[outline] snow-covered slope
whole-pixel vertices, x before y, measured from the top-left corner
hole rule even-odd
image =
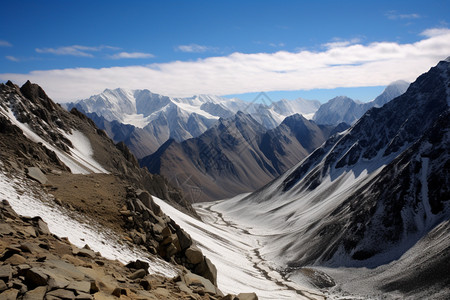
[[[251,233],[265,236],[261,253],[263,257],[277,263],[279,267],[287,266],[291,271],[305,265],[374,267],[391,262],[399,258],[419,240],[425,236],[436,226],[450,219],[450,136],[449,111],[450,61],[441,61],[438,65],[418,78],[404,94],[380,108],[372,108],[353,126],[345,132],[331,138],[294,168],[260,190],[243,199],[224,201],[211,208],[224,214],[225,219],[245,224],[250,228]],[[449,240],[445,238],[441,242],[449,244]]]
[[[230,223],[225,222],[219,214],[215,214],[202,206],[196,207],[203,220],[209,220],[204,222],[194,219],[182,213],[159,199],[155,199],[156,203],[178,224],[191,235],[208,258],[217,266],[218,274],[218,285],[221,290],[227,293],[237,293],[241,291],[253,291],[258,295],[258,299],[323,299],[324,297],[321,292],[310,286],[300,285],[286,279],[276,270],[272,269],[259,255],[258,237],[252,235],[245,231],[235,227]]]
[[[73,174],[104,173],[109,173],[106,169],[96,161],[93,155],[93,150],[89,139],[81,132],[77,130],[68,129],[63,126],[60,127],[54,126],[51,123],[36,117],[33,112],[44,114],[44,110],[38,110],[40,109],[36,103],[30,107],[29,103],[24,103],[24,99],[16,93],[7,94],[2,92],[1,96],[0,114],[5,118],[21,129],[26,137],[36,143],[40,143],[50,150],[54,152],[57,156],[70,170]],[[24,86],[24,90],[31,87],[31,83],[27,82]],[[58,117],[55,115],[57,122]]]
[[[407,89],[410,83],[400,80],[388,85],[382,93],[372,101],[364,103],[359,102],[344,96],[336,97],[330,100],[326,103],[320,106],[312,118],[316,123],[321,124],[336,125],[342,122],[349,124],[353,124],[355,122],[368,110],[373,107],[380,107],[395,98],[403,94]]]
[[[38,166],[49,171],[50,166],[77,174],[100,173],[118,173],[131,182],[144,186],[148,190],[169,201],[178,201],[192,211],[192,207],[183,200],[183,196],[172,187],[168,185],[167,180],[157,175],[150,175],[147,170],[140,168],[136,159],[129,151],[123,143],[114,144],[103,131],[98,129],[92,121],[75,109],[69,112],[53,102],[38,85],[27,82],[21,88],[8,81],[6,84],[0,84],[0,119],[2,139],[0,143],[0,149],[4,157],[19,157],[26,166]]]
[[[312,101],[301,99],[291,101],[283,100],[267,104],[246,102],[236,98],[231,99],[210,95],[198,95],[187,98],[173,98],[152,93],[147,90],[128,90],[119,88],[114,90],[107,89],[102,93],[74,103],[65,104],[68,109],[75,107],[90,116],[100,128],[105,129],[116,142],[124,140],[137,157],[141,158],[152,153],[170,138],[180,142],[193,137],[197,137],[215,124],[219,118],[231,118],[239,111],[250,114],[255,120],[268,129],[272,129],[279,125],[286,117],[297,113],[304,114],[309,118],[317,109],[320,104],[316,101]]]
[[[71,243],[81,248],[87,244],[96,252],[100,252],[102,256],[109,259],[118,260],[125,264],[131,261],[138,259],[148,262],[150,266],[149,271],[152,273],[170,277],[176,276],[177,272],[174,266],[158,258],[148,259],[148,254],[138,248],[122,243],[114,232],[93,220],[86,221],[86,217],[78,213],[69,210],[55,204],[53,197],[39,190],[35,183],[30,182],[19,177],[13,177],[4,173],[2,163],[0,160],[0,199],[7,199],[11,206],[18,214],[31,217],[40,216],[48,225],[50,231],[60,237],[67,237]]]

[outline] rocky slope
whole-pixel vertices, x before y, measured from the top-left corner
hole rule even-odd
[[[43,151],[59,165],[62,169],[80,173],[105,172],[111,172],[124,179],[179,207],[187,206],[183,208],[193,213],[195,211],[184,200],[180,191],[169,185],[166,179],[158,175],[154,175],[139,167],[137,160],[123,143],[114,144],[107,136],[104,131],[98,129],[92,121],[75,109],[69,113],[51,100],[39,86],[27,82],[21,88],[9,82],[0,86],[0,96],[2,111],[0,115],[5,131],[25,132],[26,136],[20,135],[17,139],[10,137],[2,141],[2,153],[11,153],[10,157],[23,161],[25,165],[30,166],[35,163],[32,155],[26,152],[33,152],[35,143],[41,143]],[[11,152],[14,144],[20,148],[25,148],[23,152],[18,152],[18,158]],[[84,157],[83,166],[72,156],[77,158]],[[80,149],[74,147],[73,142],[80,144]],[[45,159],[45,155],[40,155],[41,159]],[[18,125],[22,129],[15,129]]]
[[[166,278],[162,276],[148,273],[148,263],[138,260],[125,265],[117,261],[106,260],[87,246],[81,249],[76,247],[69,242],[67,238],[59,238],[51,234],[45,222],[39,217],[31,218],[18,216],[4,199],[0,204],[0,299],[110,299],[127,297],[125,299],[233,299],[233,296],[224,297],[217,294],[217,289],[209,282],[185,269],[180,268],[180,275],[174,278]]]
[[[0,150],[1,157],[0,170],[2,176],[10,177],[9,181],[20,180],[22,187],[32,193],[51,195],[55,199],[52,205],[80,213],[88,220],[94,220],[115,233],[115,236],[151,255],[165,259],[181,270],[186,269],[180,276],[189,275],[181,289],[174,283],[165,290],[168,295],[184,289],[187,294],[194,293],[192,297],[200,299],[202,295],[221,296],[216,286],[216,270],[214,266],[195,245],[193,240],[153,202],[152,197],[146,190],[163,197],[186,212],[191,205],[179,206],[183,198],[179,191],[169,186],[163,177],[152,175],[138,166],[136,159],[122,142],[115,146],[104,132],[96,128],[94,123],[76,110],[68,112],[50,100],[41,88],[28,82],[21,89],[9,82],[0,86],[0,113],[1,131]],[[40,284],[29,283],[29,279],[24,279],[21,269],[5,265],[4,269],[13,274],[1,278],[7,281],[5,295],[22,295],[41,286],[48,286],[32,293],[49,293],[48,297],[63,297],[84,293],[82,298],[91,299],[92,290],[84,288],[80,290],[67,286],[51,286],[51,280],[46,265],[33,265],[34,257],[24,257],[27,263],[32,263],[31,268],[43,268]],[[122,285],[128,287],[132,292],[123,288],[110,291],[108,286],[105,292],[119,296],[124,293],[133,295],[135,286],[140,286],[138,281],[135,285],[126,279]],[[134,280],[147,275],[140,270],[139,276],[127,276]],[[57,270],[55,276],[59,278],[63,270]],[[15,236],[14,230],[5,234]],[[31,179],[39,184],[26,183]],[[81,273],[80,281],[87,277]],[[49,246],[47,250],[53,253],[53,248]],[[195,284],[191,289],[183,287]],[[17,280],[9,282],[15,275]],[[14,196],[5,194],[6,199]],[[18,196],[24,192],[15,191]],[[91,255],[92,260],[98,256]],[[10,226],[2,226],[8,230]]]
[[[287,118],[276,128],[268,131],[249,115],[238,112],[234,118],[228,119],[221,119],[217,125],[213,127],[197,138],[178,143],[172,140],[164,144],[156,153],[144,158],[140,162],[142,166],[146,166],[151,172],[166,175],[191,197],[193,202],[222,199],[259,188],[282,173],[305,157],[325,140],[333,131],[334,127],[328,126],[319,126],[297,114]],[[344,124],[339,130],[346,129]]]
[[[392,290],[400,284],[413,290],[414,278],[426,278],[428,274],[435,273],[434,282],[427,287],[422,285],[419,292],[434,294],[447,282],[441,267],[442,261],[439,253],[449,247],[448,228],[450,217],[450,192],[448,188],[450,177],[450,156],[448,151],[450,139],[449,115],[450,97],[450,60],[446,59],[418,78],[405,93],[379,108],[372,108],[346,132],[332,137],[300,163],[267,186],[243,199],[225,201],[212,208],[223,214],[224,218],[239,220],[257,232],[264,232],[266,236],[261,254],[281,266],[288,266],[287,273],[295,273],[307,265],[335,267],[363,267],[376,268],[377,276],[388,278],[391,283],[379,288]],[[410,261],[425,245],[430,245],[421,259],[423,265],[396,262]],[[397,281],[391,272],[403,275]],[[448,289],[443,293],[448,295]]]

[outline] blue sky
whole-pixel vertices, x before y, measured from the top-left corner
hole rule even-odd
[[[234,95],[249,100],[258,92],[265,91],[273,98],[303,98],[324,100],[343,94],[365,101],[373,99],[391,81],[399,79],[412,80],[449,54],[450,0],[415,1],[177,1],[60,1],[3,1],[0,23],[0,81],[10,79],[19,84],[28,79],[41,84],[56,101],[65,101],[83,98],[107,88],[123,87],[134,88],[146,88],[159,93],[175,96],[187,96],[199,93]]]

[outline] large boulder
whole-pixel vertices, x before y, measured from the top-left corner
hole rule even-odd
[[[40,168],[36,167],[28,167],[27,170],[27,176],[37,181],[42,184],[46,184],[48,180],[46,176],[41,170]]]
[[[211,281],[213,284],[217,286],[217,270],[213,263],[207,258],[205,256],[201,263],[196,266],[194,270],[195,273],[200,275]]]
[[[185,252],[186,257],[189,263],[194,264],[198,264],[202,262],[203,258],[203,254],[201,250],[196,246],[195,245],[191,245]]]

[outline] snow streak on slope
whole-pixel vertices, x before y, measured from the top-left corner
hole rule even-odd
[[[132,248],[128,245],[121,242],[113,232],[92,220],[86,220],[85,218],[59,206],[56,206],[49,195],[44,194],[39,188],[26,180],[16,178],[12,179],[8,177],[0,169],[0,199],[6,199],[18,214],[31,217],[40,216],[48,225],[50,231],[60,237],[68,237],[71,243],[79,247],[82,247],[87,244],[93,251],[100,252],[103,257],[114,260],[115,258],[123,263],[127,263],[138,259],[146,261],[150,264],[149,272],[155,274],[159,274],[170,277],[175,277],[177,273],[173,266],[160,259],[148,260],[146,253],[136,248]],[[0,168],[3,166],[0,161]]]
[[[60,132],[74,144],[74,148],[70,149],[71,155],[68,154],[50,144],[38,135],[27,125],[18,121],[10,109],[6,112],[0,106],[0,112],[6,117],[15,125],[21,129],[26,137],[37,143],[41,143],[49,149],[55,152],[58,157],[66,166],[70,168],[71,172],[75,174],[104,173],[110,173],[103,168],[100,164],[93,159],[93,150],[87,137],[86,137],[80,132],[73,130],[72,134],[67,134],[61,130]]]
[[[281,177],[246,198],[231,200],[216,205],[211,208],[222,213],[224,217],[253,228],[251,233],[267,235],[260,255],[280,265],[293,268],[308,265],[375,267],[397,259],[443,218],[449,217],[443,203],[449,199],[444,194],[448,185],[447,163],[448,139],[445,130],[448,126],[448,75],[450,66],[449,62],[441,62],[435,67],[420,77],[408,88],[407,92],[379,108],[373,108],[357,121],[354,126],[341,135],[332,137],[302,162]],[[433,146],[427,151],[427,143]]]
[[[152,197],[155,201],[167,215],[191,235],[206,256],[216,265],[218,273],[217,279],[219,288],[225,293],[256,292],[260,299],[324,299],[321,293],[285,280],[277,271],[271,269],[260,257],[258,237],[235,227],[231,224],[224,221],[219,214],[207,210],[207,206],[197,206],[197,212],[206,220],[206,224],[182,213],[158,198]]]

